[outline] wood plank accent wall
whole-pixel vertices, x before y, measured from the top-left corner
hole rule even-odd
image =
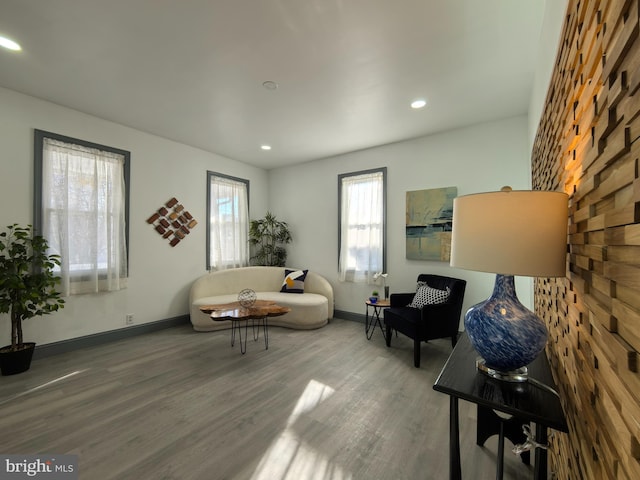
[[[570,0],[555,66],[532,153],[532,183],[534,189],[566,191],[570,196],[568,265],[566,279],[536,279],[535,311],[548,325],[551,340],[546,350],[557,380],[570,431],[568,435],[555,432],[551,440],[551,467],[559,479],[640,479],[640,326],[640,181],[638,173],[638,159],[640,155],[640,71],[639,0]]]

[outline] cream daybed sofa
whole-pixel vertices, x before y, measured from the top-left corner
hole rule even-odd
[[[291,308],[291,312],[284,315],[270,318],[268,324],[298,329],[312,329],[324,326],[333,316],[334,308],[332,287],[326,279],[312,271],[308,271],[304,284],[304,293],[280,293],[284,278],[285,267],[254,266],[223,270],[209,273],[197,279],[193,284],[190,291],[190,318],[195,331],[209,331],[230,328],[231,321],[213,321],[210,316],[200,311],[199,306],[214,304],[222,304],[237,301],[238,294],[241,290],[249,288],[255,291],[258,299],[275,301],[279,305]]]

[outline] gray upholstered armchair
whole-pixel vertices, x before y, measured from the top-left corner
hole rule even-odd
[[[420,289],[413,293],[398,293],[390,295],[390,308],[384,309],[385,337],[387,347],[391,346],[392,329],[414,339],[414,364],[417,369],[420,365],[420,350],[421,342],[439,338],[451,337],[452,345],[456,344],[460,319],[466,284],[465,280],[430,274],[422,274],[418,276],[418,283],[424,282],[428,288]],[[410,306],[415,300],[415,305],[425,305],[418,308]],[[420,294],[420,299],[415,298]]]

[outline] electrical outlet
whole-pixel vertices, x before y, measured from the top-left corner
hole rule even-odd
[[[125,324],[128,325],[132,325],[134,322],[134,315],[132,314],[126,314],[125,320]]]

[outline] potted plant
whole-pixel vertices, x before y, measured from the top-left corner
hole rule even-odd
[[[255,249],[255,253],[252,257],[255,261],[255,265],[279,266],[285,266],[286,262],[287,254],[286,250],[283,245],[290,243],[292,239],[287,222],[278,221],[273,213],[267,212],[263,219],[250,221],[249,238],[250,243]]]
[[[377,302],[379,298],[379,293],[377,290],[373,290],[371,295],[369,298],[370,302],[373,304],[377,303]]]
[[[0,368],[3,375],[17,374],[29,369],[36,343],[23,341],[22,323],[25,319],[52,313],[64,306],[64,300],[60,298],[60,293],[55,290],[55,286],[59,281],[59,277],[55,276],[53,270],[60,262],[60,256],[47,254],[48,244],[45,238],[34,234],[31,224],[25,227],[13,224],[0,233],[0,313],[8,313],[11,320],[11,344],[0,348]]]

